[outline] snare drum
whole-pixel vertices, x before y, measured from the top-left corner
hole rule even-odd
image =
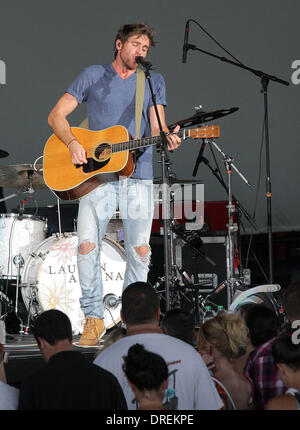
[[[18,261],[20,265],[20,273],[23,271],[22,262],[24,265],[32,250],[46,238],[47,226],[47,221],[43,218],[31,215],[25,214],[21,216],[13,213],[11,214],[0,214],[0,242],[1,246],[0,261],[0,276],[1,276],[11,279],[18,277]]]
[[[21,291],[25,305],[30,312],[32,317],[35,317],[43,311],[54,308],[63,311],[70,318],[74,335],[82,333],[85,320],[84,315],[80,307],[81,290],[79,281],[77,265],[77,257],[78,237],[76,233],[69,233],[60,236],[54,235],[48,238],[35,249],[27,261],[22,276],[22,284]],[[101,253],[101,260],[103,287],[104,315],[104,323],[107,330],[120,321],[120,309],[121,305],[119,297],[121,297],[126,266],[125,250],[111,239],[105,237],[102,242]]]

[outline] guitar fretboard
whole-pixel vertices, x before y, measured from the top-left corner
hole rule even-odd
[[[116,143],[112,145],[112,153],[122,152],[123,151],[139,149],[145,147],[158,144],[161,143],[161,136],[152,136],[154,137],[149,137],[138,139],[128,141],[124,142]],[[166,135],[172,134],[175,134],[182,138],[185,138],[185,130],[183,129],[181,130],[180,130],[176,133],[170,133]]]

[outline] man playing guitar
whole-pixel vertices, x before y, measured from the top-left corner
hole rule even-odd
[[[112,181],[97,187],[92,191],[80,198],[77,229],[79,243],[77,257],[78,270],[82,294],[80,304],[86,319],[84,329],[78,345],[87,346],[97,345],[100,338],[105,334],[102,283],[100,257],[101,241],[105,234],[108,222],[119,207],[124,229],[124,244],[127,262],[123,289],[135,281],[147,282],[151,252],[149,243],[153,216],[153,197],[152,146],[138,150],[138,155],[133,174],[128,178],[117,181]],[[137,67],[136,56],[145,58],[151,46],[155,45],[152,30],[143,23],[123,25],[115,37],[115,57],[113,63],[87,67],[75,80],[60,99],[49,114],[48,123],[57,137],[68,147],[73,165],[83,165],[87,163],[86,151],[74,134],[66,117],[82,102],[86,102],[90,130],[101,130],[118,124],[127,128],[131,136],[135,136],[136,131],[135,118],[135,100]],[[145,90],[140,129],[140,136],[158,136],[160,131],[150,91],[147,84]],[[163,77],[159,74],[151,71],[150,75],[163,131],[169,132],[165,122],[165,114],[164,109],[166,105],[165,84]],[[181,139],[175,134],[167,136],[168,150],[174,150],[180,145]],[[180,128],[176,127],[174,133]]]

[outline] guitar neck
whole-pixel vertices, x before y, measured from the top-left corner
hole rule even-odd
[[[112,153],[116,153],[129,150],[134,150],[158,144],[162,143],[161,142],[161,136],[152,136],[154,137],[149,137],[138,139],[128,141],[124,142],[116,143],[112,146]],[[185,130],[184,129],[180,130],[176,133],[168,133],[170,134],[174,134],[178,135],[181,139],[185,139],[190,136],[189,135],[189,130]]]

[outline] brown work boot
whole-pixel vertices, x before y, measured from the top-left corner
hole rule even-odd
[[[97,346],[101,338],[106,332],[105,326],[104,324],[104,320],[99,318],[87,317],[86,320],[83,332],[80,338],[78,345],[81,346]]]

